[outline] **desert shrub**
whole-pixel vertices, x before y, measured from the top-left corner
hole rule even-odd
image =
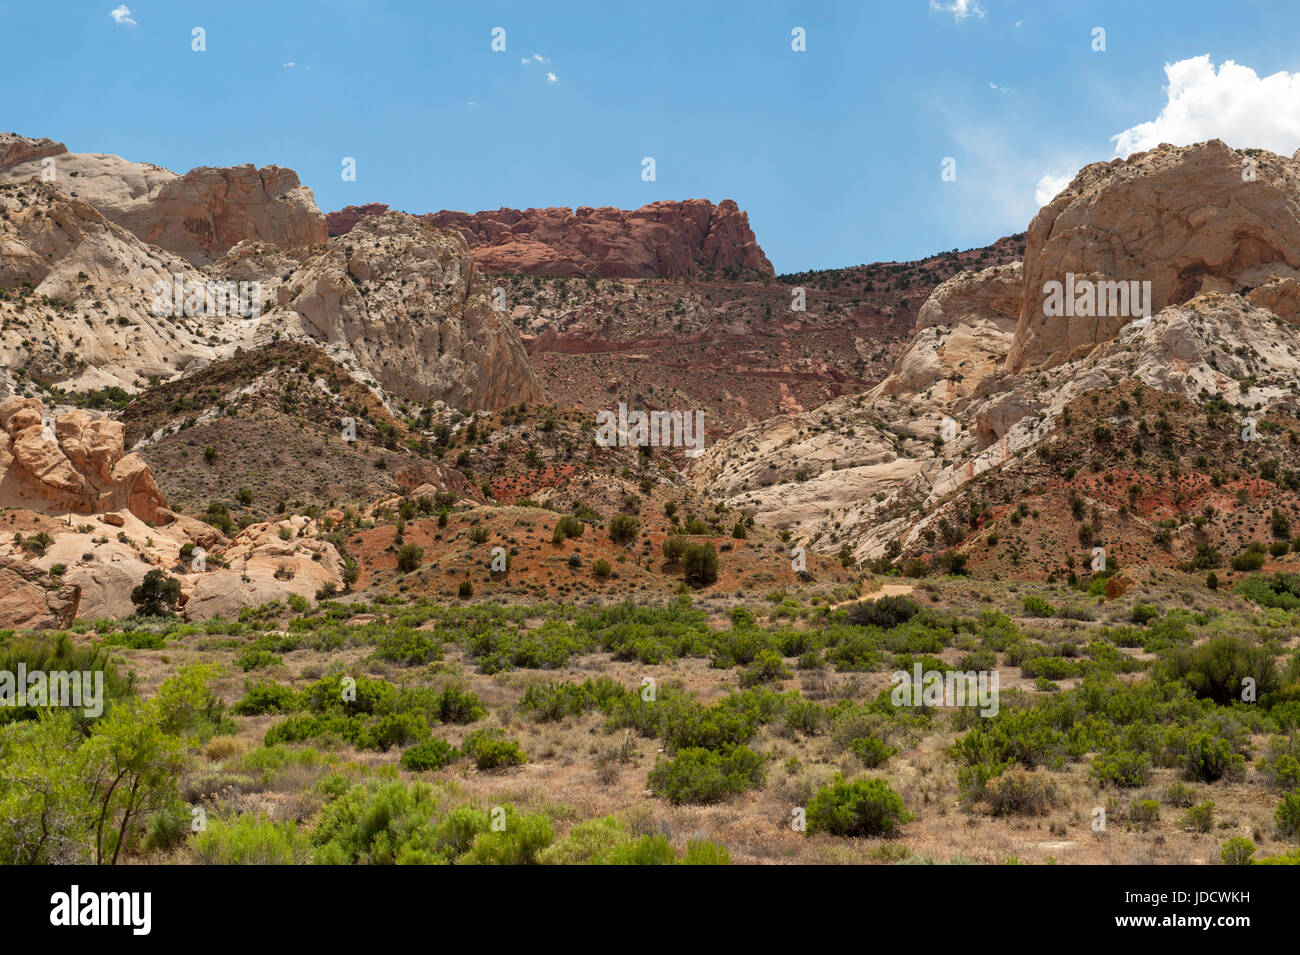
[[[1051,617],[1056,613],[1055,609],[1051,604],[1041,597],[1034,595],[1028,595],[1023,598],[1022,603],[1023,609],[1029,616],[1038,617]]]
[[[919,607],[910,597],[899,595],[888,595],[875,600],[858,602],[849,609],[847,616],[848,622],[857,626],[874,626],[883,629],[891,629],[907,622],[919,612]]]
[[[1189,808],[1183,818],[1182,823],[1183,827],[1204,833],[1212,830],[1213,824],[1215,804],[1213,801],[1204,801]]]
[[[1171,677],[1183,680],[1198,696],[1222,705],[1241,699],[1244,677],[1253,679],[1257,694],[1261,698],[1277,689],[1280,682],[1272,654],[1263,647],[1253,645],[1241,637],[1224,635],[1215,637],[1195,647],[1178,647],[1170,651],[1163,663],[1162,671]]]
[[[1154,607],[1140,603],[1134,605],[1130,614],[1130,618],[1133,623],[1140,625],[1145,625],[1159,617],[1159,610]]]
[[[460,755],[459,750],[444,740],[436,737],[432,737],[403,750],[400,760],[401,768],[410,771],[436,771],[456,760]]]
[[[614,515],[609,522],[609,538],[616,543],[625,544],[635,539],[640,529],[639,521],[630,514],[619,513]]]
[[[704,587],[717,582],[719,564],[717,551],[710,542],[698,542],[687,545],[683,558],[684,578],[687,583],[695,587]]]
[[[404,544],[398,549],[396,561],[397,570],[402,573],[409,573],[415,571],[420,565],[424,555],[423,549],[413,544]]]
[[[612,570],[612,566],[608,560],[601,558],[593,562],[592,567],[592,571],[595,576],[600,579],[608,578],[611,574]]]
[[[1183,769],[1185,779],[1191,781],[1214,782],[1222,778],[1239,779],[1244,775],[1245,758],[1234,752],[1228,740],[1209,731],[1193,731],[1186,737]]]
[[[685,537],[679,534],[669,534],[665,539],[662,545],[662,552],[666,561],[671,564],[676,564],[681,561],[686,551],[687,543]]]
[[[1099,786],[1118,786],[1122,789],[1136,789],[1140,786],[1145,786],[1151,778],[1151,761],[1141,752],[1120,749],[1097,753],[1088,766],[1088,773]]]
[[[205,830],[192,835],[189,840],[190,852],[195,863],[205,865],[295,865],[308,863],[310,856],[310,841],[293,820],[274,822],[265,818],[244,814],[229,822],[216,818],[209,818]]]
[[[678,748],[670,760],[659,760],[649,774],[648,787],[674,804],[711,804],[761,785],[763,781],[763,757],[740,744],[718,751],[697,747]]]
[[[373,659],[384,660],[408,666],[418,666],[443,659],[444,653],[442,640],[434,633],[403,626],[387,627],[376,636]]]
[[[553,533],[552,542],[557,544],[562,542],[566,539],[577,539],[583,536],[585,525],[578,517],[571,515],[565,515],[558,520]]]
[[[1169,785],[1165,791],[1165,801],[1174,807],[1187,808],[1195,803],[1195,795],[1192,788],[1181,782],[1174,782]]]
[[[862,779],[849,784],[838,773],[830,785],[819,790],[810,801],[806,809],[807,833],[812,834],[823,832],[843,836],[891,836],[914,817],[905,809],[902,799],[883,779]]]
[[[1156,800],[1145,799],[1133,801],[1129,810],[1129,819],[1142,826],[1147,827],[1159,821],[1160,815],[1160,803]]]
[[[1285,836],[1292,837],[1300,834],[1300,790],[1296,790],[1285,795],[1276,808],[1274,816],[1278,829]]]
[[[390,782],[378,785],[354,785],[327,804],[309,835],[315,848],[313,860],[323,864],[365,864],[434,863],[448,861],[449,848],[438,827],[441,792],[425,783]],[[487,829],[487,817],[482,816],[483,829]]]
[[[618,701],[628,696],[630,692],[610,677],[602,676],[594,680],[588,679],[581,684],[569,683],[556,683],[546,686],[534,684],[528,687],[520,701],[520,711],[531,714],[537,721],[552,721],[568,716],[577,716],[594,709],[608,710]]]
[[[519,815],[512,806],[506,805],[500,823],[500,828],[490,827],[487,831],[479,833],[468,851],[456,858],[457,865],[520,865],[537,864],[540,853],[552,843],[554,835],[550,820],[542,814]]]
[[[1220,854],[1222,865],[1251,865],[1256,851],[1256,845],[1249,839],[1237,836],[1229,839],[1222,844]]]
[[[1300,751],[1300,738],[1292,739],[1275,736],[1270,739],[1264,756],[1258,761],[1257,768],[1267,785],[1271,788],[1285,790],[1300,788],[1300,762],[1295,754]]]
[[[866,768],[876,768],[885,764],[891,756],[897,752],[896,748],[889,745],[876,736],[867,736],[855,739],[850,742],[849,748]]]
[[[246,685],[244,696],[232,706],[232,712],[237,715],[259,715],[269,713],[290,713],[302,708],[303,704],[301,696],[290,687],[269,681]]]
[[[462,744],[462,749],[465,755],[473,759],[478,769],[485,770],[521,765],[528,761],[517,741],[505,739],[504,731],[498,728],[484,728],[469,735]]]
[[[760,652],[751,664],[743,670],[738,681],[742,687],[750,687],[772,682],[777,682],[791,678],[792,674],[775,651],[765,650]]]
[[[1041,815],[1048,811],[1056,799],[1056,785],[1047,773],[1027,770],[1018,766],[1012,766],[1003,773],[988,780],[985,789],[985,798],[989,805],[992,815],[999,816],[1012,814],[1027,815]]]
[[[277,665],[282,662],[280,657],[265,650],[251,648],[246,650],[236,658],[235,663],[239,668],[246,671],[259,668]]]
[[[1233,589],[1239,594],[1265,607],[1292,610],[1300,609],[1300,574],[1290,573],[1278,573],[1270,575],[1252,575],[1237,582]]]

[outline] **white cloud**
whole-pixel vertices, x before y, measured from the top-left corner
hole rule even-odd
[[[951,13],[957,21],[969,18],[983,18],[986,12],[979,6],[978,0],[940,0],[929,0],[930,9],[933,11]]]
[[[1013,92],[1013,90],[1009,88],[1000,86],[990,81],[988,85],[990,89],[1003,93]]]
[[[540,63],[545,63],[549,61],[539,54],[533,53],[533,60]]]
[[[1155,120],[1139,124],[1110,137],[1115,144],[1115,155],[1121,157],[1167,142],[1177,146],[1218,138],[1237,148],[1258,147],[1289,156],[1300,146],[1300,73],[1281,71],[1261,78],[1254,70],[1227,59],[1217,71],[1207,54],[1165,65],[1167,102]]]
[[[557,83],[558,79],[556,75],[552,72],[547,72],[547,82],[551,84]]]
[[[296,62],[292,61],[282,64],[282,68],[292,68],[296,66]]]
[[[1074,173],[1070,172],[1063,175],[1046,174],[1038,180],[1035,190],[1035,201],[1040,207],[1046,205],[1073,180]]]
[[[110,11],[110,16],[116,24],[135,26],[138,25],[132,16],[132,11],[124,4]]]
[[[466,106],[472,108],[477,107],[481,104],[475,101],[467,101]]]

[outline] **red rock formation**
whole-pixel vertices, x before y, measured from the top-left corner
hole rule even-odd
[[[631,211],[607,207],[551,208],[520,210],[510,209],[473,213],[446,211],[421,216],[437,227],[454,229],[464,236],[478,265],[483,271],[561,276],[636,277],[678,277],[708,270],[738,269],[769,276],[775,273],[751,230],[747,216],[732,199],[715,205],[707,200],[659,201]],[[346,234],[361,216],[385,210],[386,206],[350,206],[328,216],[330,235]]]
[[[350,205],[341,210],[334,211],[326,215],[327,230],[329,237],[333,237],[345,234],[350,231],[363,216],[372,215],[379,215],[389,210],[388,204],[378,203],[369,203],[361,205]]]

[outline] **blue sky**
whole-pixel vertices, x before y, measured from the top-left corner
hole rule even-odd
[[[659,199],[733,198],[747,211],[760,242],[779,272],[918,257],[938,251],[980,245],[1027,226],[1045,184],[1117,153],[1113,136],[1142,125],[1125,143],[1222,137],[1235,146],[1300,147],[1300,80],[1275,74],[1300,71],[1300,5],[1289,0],[1066,2],[1051,0],[871,0],[789,3],[752,0],[509,2],[414,0],[221,1],[147,0],[116,2],[0,2],[4,101],[0,129],[63,140],[72,151],[107,152],[184,171],[196,165],[275,164],[296,168],[323,210],[376,200],[410,212],[580,205],[634,207]],[[1165,66],[1187,62],[1176,75],[1183,94],[1171,103]],[[356,158],[356,182],[341,179],[342,157]],[[790,49],[795,26],[806,29],[806,52]],[[206,30],[206,52],[192,51],[193,28]],[[941,179],[943,157],[956,159],[956,180]],[[496,26],[506,28],[504,53],[490,49]],[[641,179],[645,156],[655,157],[656,181]],[[1095,26],[1105,29],[1106,51],[1092,50]],[[1255,72],[1223,69],[1226,60]]]

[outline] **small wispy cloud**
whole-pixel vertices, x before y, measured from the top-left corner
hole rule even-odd
[[[292,68],[296,66],[296,62],[290,61],[282,64],[282,68]]]
[[[1014,92],[1014,90],[1006,87],[1000,86],[992,82],[988,83],[989,88],[996,91],[1004,94]]]
[[[938,12],[951,13],[957,21],[971,18],[983,18],[987,12],[979,6],[978,0],[939,0],[929,0],[930,10]]]
[[[554,84],[558,82],[558,78],[555,73],[551,72],[547,72],[547,82],[550,84]]]
[[[470,108],[474,108],[480,105],[477,101],[467,101],[466,106]]]
[[[137,21],[133,19],[132,12],[125,4],[123,4],[110,11],[110,16],[115,23],[122,25],[137,26]]]

